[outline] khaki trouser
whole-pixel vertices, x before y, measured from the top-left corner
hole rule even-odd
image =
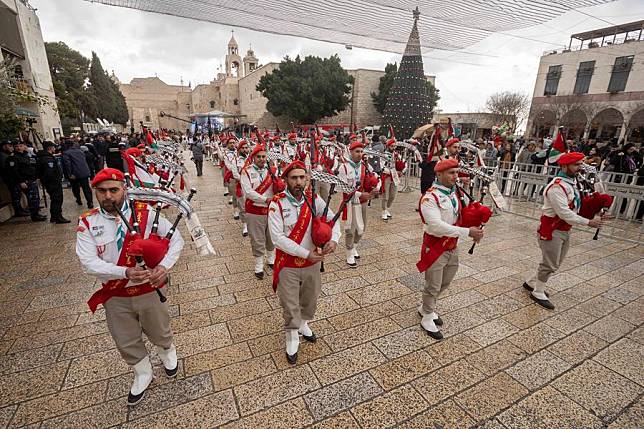
[[[391,178],[387,178],[383,183],[383,197],[381,201],[381,206],[382,210],[391,208],[395,199],[397,191],[397,186]]]
[[[239,210],[241,222],[246,223],[245,216],[245,212],[244,197],[237,197],[237,192],[236,190],[238,181],[235,179],[230,179],[230,180],[227,186],[228,191],[232,197],[232,204],[235,209]]]
[[[457,249],[444,252],[425,272],[425,285],[422,297],[423,303],[422,307],[423,313],[427,314],[435,311],[436,306],[436,302],[439,297],[448,287],[457,273],[459,262]]]
[[[258,215],[246,213],[245,216],[251,243],[252,253],[254,257],[264,256],[266,251],[273,251],[274,248],[268,228],[268,219],[266,215]]]
[[[147,356],[148,352],[142,338],[143,332],[153,344],[168,349],[172,344],[172,332],[170,326],[170,320],[167,303],[161,303],[158,296],[154,291],[146,294],[133,297],[113,297],[104,303],[108,328],[123,359],[130,365],[134,365]]]
[[[362,236],[357,234],[357,222],[355,216],[351,216],[351,224],[349,225],[345,223],[345,244],[347,249],[352,249],[360,240]],[[361,204],[361,209],[364,226],[363,235],[366,230],[367,224],[367,202]],[[351,210],[351,207],[352,203],[347,206],[347,210]]]
[[[279,274],[279,281],[277,292],[283,311],[285,329],[299,329],[302,320],[313,320],[315,313],[318,298],[321,291],[321,285],[320,262],[309,267],[303,268],[283,268]]]
[[[561,265],[568,251],[570,244],[570,232],[555,230],[552,235],[552,240],[542,240],[538,237],[539,246],[542,252],[542,260],[537,269],[537,277],[540,282],[535,282],[533,286],[536,292],[544,292],[545,284],[551,275],[557,271]]]

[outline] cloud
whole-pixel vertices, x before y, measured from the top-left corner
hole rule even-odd
[[[174,84],[191,81],[193,85],[210,82],[217,75],[219,63],[223,64],[228,41],[233,29],[242,58],[251,45],[261,64],[280,61],[284,56],[309,55],[328,56],[338,53],[345,68],[384,69],[386,62],[400,62],[400,54],[355,48],[348,50],[341,45],[232,27],[76,0],[65,0],[65,8],[49,0],[30,0],[31,4],[37,8],[45,41],[63,41],[89,58],[91,51],[97,52],[105,69],[114,71],[121,81],[128,82],[134,77],[158,76],[167,83]],[[542,25],[506,33],[494,34],[461,52],[437,50],[424,51],[424,73],[434,75],[441,95],[439,106],[445,112],[460,112],[477,110],[483,106],[487,97],[497,91],[514,90],[532,94],[540,57],[544,51],[567,45],[571,33],[609,26],[607,22],[622,23],[644,19],[644,3],[640,0],[620,0],[615,2],[567,13]]]

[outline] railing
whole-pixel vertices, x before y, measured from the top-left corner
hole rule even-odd
[[[613,203],[607,213],[615,217],[601,229],[601,234],[621,239],[644,243],[644,227],[642,221],[644,214],[644,178],[633,174],[627,174],[604,171],[598,171],[594,183],[595,190],[612,195],[614,199]],[[487,173],[494,175],[496,184],[504,196],[510,213],[537,219],[541,216],[541,209],[543,202],[543,191],[548,182],[559,172],[559,167],[530,164],[513,163],[509,168],[505,168],[496,160],[486,160]],[[403,190],[420,190],[420,170],[416,162],[410,160],[403,185]],[[479,179],[474,178],[472,188],[476,196],[482,184]]]

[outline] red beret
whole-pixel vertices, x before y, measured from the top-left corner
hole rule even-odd
[[[386,141],[386,145],[388,146],[392,146],[396,144],[396,140],[395,138],[391,138]]]
[[[91,182],[91,186],[94,187],[100,183],[104,181],[112,180],[115,181],[119,181],[124,182],[125,180],[124,174],[119,170],[112,168],[105,168],[96,173],[94,178]]]
[[[288,140],[296,140],[297,138],[297,134],[295,133],[289,133],[288,136]]]
[[[454,158],[450,158],[438,162],[435,166],[434,169],[435,172],[441,172],[449,169],[456,168],[458,167],[459,163],[458,159]]]
[[[349,151],[351,151],[357,148],[363,148],[366,146],[361,142],[356,140],[351,143],[349,147]]]
[[[250,158],[252,158],[258,153],[262,151],[266,152],[266,148],[261,144],[257,144],[253,149],[250,154]]]
[[[228,138],[226,142],[227,145],[230,141],[233,141],[235,144],[237,141],[237,139],[236,138],[231,136],[231,137]]]
[[[558,160],[558,164],[561,165],[567,165],[572,164],[584,159],[585,157],[584,153],[578,152],[570,152],[561,155]]]
[[[295,169],[301,169],[306,171],[306,167],[305,163],[299,160],[296,160],[292,162],[283,170],[281,177],[283,178],[287,177],[289,172]]]
[[[246,140],[241,140],[238,145],[238,151],[242,149],[244,146],[248,145],[248,141]]]
[[[450,138],[446,143],[446,147],[448,147],[456,143],[458,143],[461,141],[457,138]]]
[[[131,156],[136,157],[142,156],[142,152],[140,148],[135,147],[133,148],[129,148],[126,150],[126,154]]]

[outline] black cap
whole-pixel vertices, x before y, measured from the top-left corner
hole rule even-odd
[[[55,143],[54,143],[50,141],[45,141],[41,144],[43,145],[43,149],[48,149],[50,147],[54,147],[56,146]]]
[[[2,141],[2,146],[7,145],[13,145],[13,141],[9,139],[7,139]]]

